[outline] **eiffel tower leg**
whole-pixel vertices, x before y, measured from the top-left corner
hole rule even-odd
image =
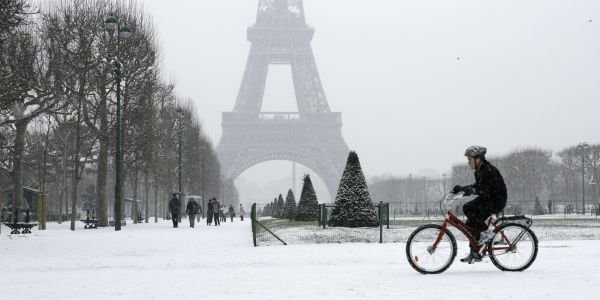
[[[260,110],[262,103],[268,70],[268,57],[265,49],[257,46],[252,46],[247,62],[245,71],[235,105],[234,112],[260,112]]]
[[[295,51],[301,51],[295,53],[291,63],[292,74],[295,88],[298,107],[300,112],[329,112],[330,110],[320,79],[313,54],[310,46],[299,49],[295,49]]]

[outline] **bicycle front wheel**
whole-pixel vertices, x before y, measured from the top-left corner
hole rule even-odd
[[[536,236],[533,231],[524,225],[516,223],[505,223],[498,227],[494,236],[488,243],[489,255],[491,260],[496,267],[503,271],[522,271],[526,269],[533,263],[536,258],[538,250],[538,241]]]
[[[456,256],[457,248],[455,237],[447,229],[442,235],[442,226],[434,224],[428,224],[418,228],[409,236],[406,247],[406,253],[409,264],[417,271],[423,274],[437,274],[446,270],[452,263]],[[439,237],[439,242],[437,243]]]

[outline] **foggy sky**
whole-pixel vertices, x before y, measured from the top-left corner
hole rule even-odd
[[[519,148],[535,146],[557,151],[580,142],[600,143],[600,1],[523,1],[490,1],[304,0],[307,23],[316,29],[312,46],[319,72],[331,110],[342,112],[343,135],[350,149],[357,150],[366,176],[444,173],[454,164],[464,162],[463,151],[471,143],[487,146],[491,155],[502,155]],[[250,46],[246,39],[246,28],[254,24],[258,0],[143,0],[146,11],[153,16],[161,45],[164,66],[168,76],[175,80],[178,96],[191,98],[207,133],[216,145],[221,137],[221,112],[232,110],[242,78]],[[288,66],[271,66],[262,111],[297,111]]]

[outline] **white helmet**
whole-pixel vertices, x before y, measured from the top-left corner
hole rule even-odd
[[[468,157],[480,157],[484,158],[487,151],[486,147],[474,145],[467,148],[464,155]]]

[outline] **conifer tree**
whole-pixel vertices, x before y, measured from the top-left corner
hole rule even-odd
[[[297,208],[294,194],[293,193],[292,189],[289,189],[285,200],[285,205],[283,211],[283,215],[282,217],[287,219],[292,220],[295,218]]]
[[[277,198],[276,196],[271,204],[270,209],[270,216],[274,217],[274,218],[276,217],[277,205]]]
[[[282,218],[283,216],[283,212],[284,206],[285,204],[283,199],[282,194],[279,194],[279,195],[276,201],[277,203],[277,208],[276,212],[277,216],[275,217],[279,218]]]
[[[303,181],[303,186],[300,198],[298,205],[296,216],[296,221],[315,221],[319,219],[319,210],[317,198],[309,175],[305,174]]]
[[[371,227],[378,226],[378,217],[374,206],[371,200],[370,196],[357,154],[353,150],[348,155],[347,163],[340,182],[335,201],[335,206],[331,214],[329,221],[329,226],[356,227]]]

